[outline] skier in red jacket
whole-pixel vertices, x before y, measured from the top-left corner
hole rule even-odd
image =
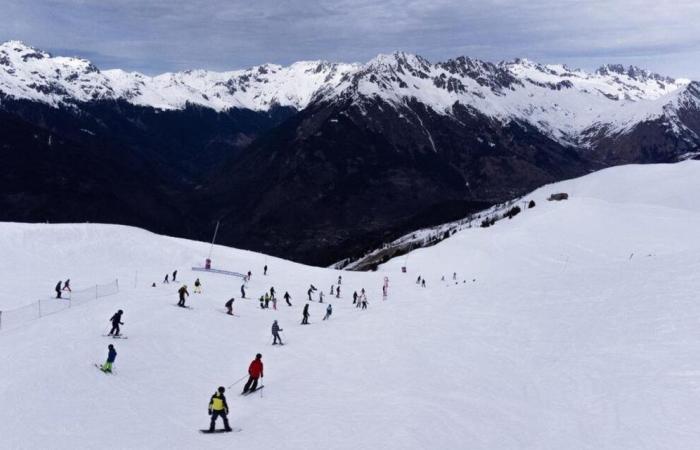
[[[257,354],[255,360],[252,361],[249,367],[249,379],[246,384],[244,388],[242,393],[245,394],[250,391],[255,391],[257,388],[258,379],[264,377],[263,372],[263,364],[261,360],[262,356],[261,354]]]

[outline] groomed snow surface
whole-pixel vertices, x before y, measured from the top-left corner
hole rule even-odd
[[[531,195],[537,206],[487,229],[468,229],[439,244],[387,263],[375,273],[340,272],[305,266],[253,253],[216,246],[212,256],[216,268],[254,272],[248,293],[255,298],[274,285],[279,297],[289,290],[294,307],[278,302],[278,311],[258,309],[257,300],[240,300],[238,278],[189,271],[209,254],[208,244],[160,236],[133,228],[103,225],[0,225],[0,270],[3,275],[0,309],[47,297],[58,279],[70,277],[75,289],[120,277],[120,292],[0,333],[0,447],[11,449],[153,448],[374,449],[696,449],[700,440],[700,251],[700,162],[689,161],[673,165],[618,167],[540,189]],[[227,386],[243,376],[257,351],[264,355],[264,391],[240,398],[241,383],[227,390],[231,424],[243,432],[203,436],[196,431],[208,425],[207,403],[218,385]],[[321,321],[325,305],[311,303],[311,325],[299,325],[309,283],[326,292],[343,275],[342,298],[329,298],[335,310],[330,321]],[[164,274],[176,269],[190,288],[199,275],[204,293],[189,296],[190,311],[175,307],[177,284],[161,285]],[[126,341],[104,338],[110,316],[122,308]],[[114,375],[104,375],[92,365],[104,361],[109,342],[118,351]],[[365,312],[352,307],[351,293],[366,287],[371,305]],[[287,346],[271,346],[270,324],[279,319]],[[554,192],[569,192],[569,201],[548,203],[544,198]],[[236,318],[223,314],[223,303],[233,295]],[[390,279],[389,297],[383,302],[380,289],[385,275]],[[419,274],[427,279],[426,289],[414,284]],[[261,275],[267,261],[269,275]]]

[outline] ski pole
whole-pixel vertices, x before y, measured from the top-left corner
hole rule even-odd
[[[244,375],[244,376],[240,378],[240,379],[236,381],[232,384],[228,386],[229,389],[235,385],[239,383],[249,375]]]

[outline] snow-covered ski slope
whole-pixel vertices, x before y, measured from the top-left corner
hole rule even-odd
[[[489,228],[465,230],[435,246],[413,252],[408,259],[408,274],[399,272],[404,256],[371,273],[342,272],[304,266],[244,251],[215,247],[214,267],[253,272],[249,293],[256,297],[271,286],[294,297],[292,309],[279,302],[278,311],[258,309],[256,300],[239,300],[239,279],[187,271],[208,256],[208,244],[159,236],[134,228],[99,225],[0,225],[3,285],[0,308],[47,294],[58,279],[70,276],[76,288],[120,276],[121,292],[0,333],[0,432],[2,448],[97,448],[436,449],[696,449],[700,440],[700,233],[700,162],[688,161],[680,164],[618,167],[543,188],[532,194],[538,206]],[[263,353],[265,372],[263,396],[238,397],[240,384],[227,391],[231,424],[243,432],[205,436],[196,431],[208,425],[207,401],[218,385],[228,386],[243,375],[256,352]],[[323,305],[311,304],[311,326],[298,325],[309,282],[327,293],[340,272],[343,276],[342,299],[330,299],[335,309],[332,319],[322,323]],[[176,285],[159,284],[166,272],[176,269],[191,289],[195,274],[201,277],[204,293],[187,299],[195,310],[176,309]],[[103,338],[110,315],[123,308],[125,341]],[[91,364],[105,360],[107,343],[114,343],[118,353],[113,377],[102,374]],[[352,308],[351,292],[366,287],[371,304],[366,312]],[[269,329],[273,319],[279,320],[287,345],[272,347]],[[548,203],[543,198],[554,192],[569,192],[569,201]],[[224,301],[234,295],[236,318],[222,314]],[[390,278],[389,299],[380,299],[383,276]],[[426,289],[414,284],[418,274],[428,279]],[[267,278],[260,273],[266,261],[270,269]]]

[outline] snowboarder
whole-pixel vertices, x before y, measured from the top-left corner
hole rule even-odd
[[[340,285],[342,284],[342,276],[340,276],[339,275],[337,284]]]
[[[169,274],[166,274],[164,279],[163,284],[169,284]]]
[[[229,411],[226,399],[224,395],[225,389],[222,385],[212,396],[208,408],[208,412],[211,417],[209,432],[215,432],[215,422],[218,417],[222,417],[224,425],[224,430],[228,432],[232,431],[228,421],[227,415]]]
[[[245,292],[245,284],[242,284],[240,290],[241,290],[241,294],[242,298],[246,299]]]
[[[106,361],[100,368],[103,372],[108,373],[112,373],[112,367],[117,355],[117,353],[112,344],[108,344],[108,356]]]
[[[234,298],[230,298],[225,304],[226,309],[227,307],[227,314],[230,315],[234,315],[232,310],[232,306],[235,300]]]
[[[353,297],[353,304],[356,304],[357,302],[358,295],[356,290],[355,292],[354,290]]]
[[[291,307],[292,305],[290,302],[291,297],[288,292],[285,292],[284,298],[287,304]]]
[[[176,282],[177,270],[174,270],[172,274],[172,281],[175,282]]]
[[[108,336],[120,336],[120,325],[124,325],[121,321],[121,316],[122,318],[123,311],[120,309],[112,316],[110,320],[112,324],[112,328],[108,334]]]
[[[266,277],[267,273],[268,267],[266,264],[264,267],[264,274]]]
[[[336,298],[340,298],[340,295],[341,289],[339,285],[336,290]]]
[[[279,327],[277,320],[274,320],[271,331],[272,331],[273,339],[273,344],[271,345],[277,345],[278,341],[280,345],[283,345],[281,338],[279,334],[280,331],[284,331]]]
[[[70,279],[67,279],[64,283],[63,289],[61,290],[65,291],[72,292],[71,288],[70,287]]]
[[[258,353],[255,358],[251,363],[248,370],[249,378],[244,388],[242,393],[244,394],[250,391],[255,391],[257,388],[258,379],[264,377],[263,370],[263,364],[261,360],[262,355]]]
[[[199,279],[200,278],[197,278],[194,283],[194,293],[202,293],[201,287],[201,283]]]
[[[303,318],[301,324],[308,324],[309,310],[309,305],[308,303],[304,306],[303,313]]]
[[[178,306],[182,307],[186,307],[185,304],[185,296],[189,296],[189,294],[187,290],[187,285],[183,284],[179,290],[178,289],[179,299]]]
[[[55,289],[56,294],[56,298],[58,299],[62,298],[61,295],[61,287],[62,283],[63,282],[59,281],[56,286]]]
[[[326,313],[324,317],[323,316],[323,320],[325,320],[329,319],[332,313],[332,306],[333,305],[329,304],[326,309]]]
[[[323,303],[324,294],[323,291],[320,291],[319,294],[319,303]]]

